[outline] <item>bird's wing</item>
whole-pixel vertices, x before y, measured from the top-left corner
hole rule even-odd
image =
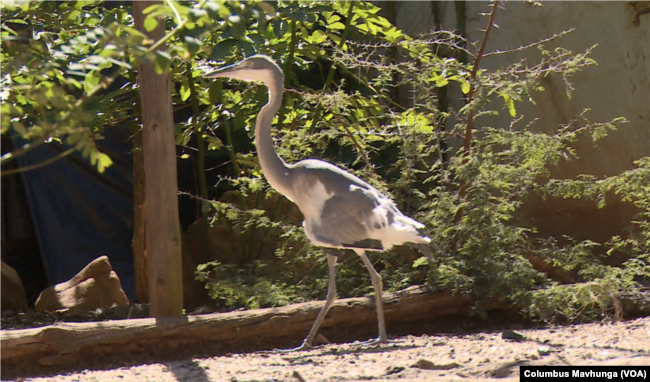
[[[369,184],[349,173],[326,162],[315,160],[304,160],[292,166],[295,190],[296,202],[305,216],[304,228],[308,238],[317,246],[340,248],[357,248],[367,250],[384,250],[407,242],[427,243],[431,240],[419,232],[422,224],[402,214],[393,202]]]
[[[312,232],[319,237],[344,248],[358,248],[370,250],[384,250],[381,240],[372,239],[369,235],[369,231],[380,226],[390,224],[388,220],[392,218],[392,214],[386,217],[384,223],[377,218],[376,208],[381,206],[380,199],[381,194],[377,192],[351,184],[348,190],[335,194],[325,202],[319,219],[315,219],[311,227]]]

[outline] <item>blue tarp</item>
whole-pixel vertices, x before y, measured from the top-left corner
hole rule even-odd
[[[126,129],[106,129],[105,139],[98,142],[98,146],[111,157],[114,163],[101,175],[77,152],[44,167],[22,173],[23,181],[50,285],[67,281],[93,260],[102,255],[107,255],[129,299],[134,300],[134,276],[132,244],[133,227],[132,162],[131,145],[128,139],[130,134]],[[60,145],[45,144],[17,158],[20,168],[36,164],[53,157],[64,150]],[[16,139],[13,147],[20,147],[25,143]]]

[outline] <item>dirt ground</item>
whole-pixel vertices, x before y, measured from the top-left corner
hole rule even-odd
[[[391,343],[374,347],[364,346],[358,343],[325,345],[304,352],[258,352],[243,354],[229,354],[219,357],[180,359],[172,362],[144,364],[128,367],[107,368],[103,370],[86,370],[69,374],[17,380],[62,382],[83,381],[154,381],[158,382],[257,381],[347,381],[368,380],[449,381],[453,380],[474,381],[498,379],[509,381],[519,380],[519,365],[650,365],[650,316],[616,323],[596,323],[538,329],[504,330],[463,334],[409,336],[394,338]]]

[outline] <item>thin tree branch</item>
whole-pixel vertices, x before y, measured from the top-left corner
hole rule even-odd
[[[29,166],[16,168],[17,169],[3,170],[0,172],[2,177],[13,174],[33,170],[50,164],[69,155],[75,151],[77,147],[73,147],[57,155],[42,162],[37,163]]]
[[[476,76],[481,59],[483,55],[489,34],[494,23],[495,14],[498,7],[498,0],[494,0],[492,9],[479,51],[475,59],[470,76],[470,87],[467,98],[468,112],[467,123],[465,133],[463,151],[463,163],[467,163],[473,137],[472,132],[473,131],[474,115],[472,108],[472,104],[474,96],[476,83]],[[464,180],[460,185],[459,192],[460,199],[464,199],[467,193],[467,184]],[[458,222],[462,219],[464,213],[462,208],[459,209],[455,217],[455,221]],[[454,248],[456,245],[458,240],[454,239]]]
[[[465,133],[464,148],[466,153],[470,148],[473,137],[472,134],[474,119],[473,111],[471,105],[474,97],[475,89],[475,81],[480,62],[484,53],[488,38],[493,25],[496,11],[498,7],[498,0],[495,0],[490,15],[488,22],[479,51],[473,64],[472,70],[470,74],[470,88],[468,93],[467,104],[469,105],[467,125]]]
[[[519,51],[523,51],[533,47],[538,46],[556,39],[562,37],[567,34],[573,32],[576,28],[570,28],[570,29],[557,33],[552,36],[530,44],[518,47],[514,49],[506,50],[499,50],[492,52],[483,53],[483,57],[486,57],[501,54],[505,54]]]
[[[373,167],[370,161],[362,147],[359,144],[348,128],[334,111],[332,111],[332,115],[337,119],[341,126],[342,126],[357,148],[359,152],[363,158],[370,169],[374,168]]]

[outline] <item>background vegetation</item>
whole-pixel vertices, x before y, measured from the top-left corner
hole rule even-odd
[[[540,82],[546,76],[561,76],[571,93],[571,75],[594,64],[589,51],[573,52],[563,49],[547,50],[542,42],[526,48],[538,51],[538,62],[514,62],[509,67],[493,72],[479,69],[480,49],[451,31],[435,31],[418,39],[404,34],[379,14],[379,8],[364,2],[168,2],[148,8],[147,29],[153,29],[162,15],[169,31],[163,42],[148,41],[134,26],[129,2],[78,2],[70,3],[51,2],[3,3],[2,45],[2,137],[21,137],[26,144],[2,154],[3,165],[43,143],[60,147],[60,158],[79,150],[101,173],[112,161],[96,144],[106,129],[128,129],[138,134],[138,98],[135,68],[138,59],[155,63],[157,71],[171,70],[179,161],[189,161],[196,174],[196,186],[181,193],[181,201],[193,200],[197,210],[199,234],[187,234],[187,241],[202,242],[198,250],[185,252],[198,266],[197,276],[221,308],[277,306],[326,296],[327,276],[325,257],[305,239],[298,210],[265,183],[252,144],[254,120],[266,97],[266,89],[255,84],[205,80],[201,76],[207,68],[231,63],[255,53],[269,54],[284,69],[286,90],[275,124],[276,148],[289,163],[306,158],[325,159],[355,173],[395,200],[402,211],[427,225],[427,231],[437,244],[436,264],[429,266],[414,249],[406,247],[370,256],[389,291],[423,283],[476,298],[476,312],[484,315],[488,306],[515,306],[525,314],[542,319],[592,319],[612,311],[621,295],[647,288],[650,267],[650,158],[639,159],[632,170],[602,180],[585,175],[572,179],[552,179],[552,167],[577,158],[571,146],[582,135],[590,135],[595,143],[626,122],[624,116],[612,121],[589,122],[587,110],[554,134],[535,133],[535,124],[522,125],[517,103],[532,102],[531,93],[545,91]],[[538,236],[533,224],[520,212],[523,204],[531,196],[586,199],[602,207],[614,196],[635,205],[639,211],[627,234],[602,243]],[[340,296],[361,296],[372,291],[367,273],[354,254],[345,254],[338,268],[337,284]],[[505,112],[513,118],[510,126],[484,126],[482,117]],[[217,233],[231,246],[226,254],[211,253],[207,238]],[[464,96],[464,106],[457,111],[449,106],[450,93]],[[408,103],[396,95],[410,92]]]

